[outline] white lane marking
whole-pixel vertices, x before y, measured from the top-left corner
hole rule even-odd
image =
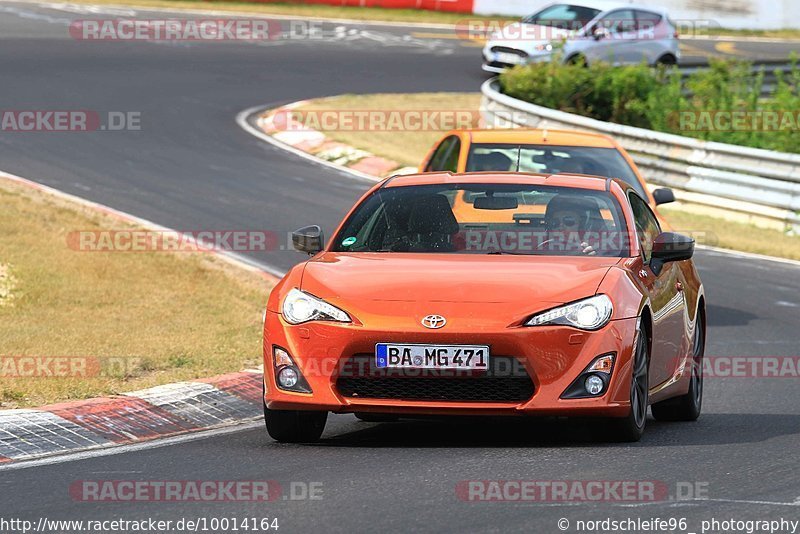
[[[787,301],[780,300],[782,301],[776,301],[775,305],[779,306],[788,307],[796,307],[800,306],[796,303]]]
[[[132,223],[137,224],[155,231],[170,233],[178,233],[178,231],[160,225],[154,222],[75,195],[70,194],[32,180],[0,170],[0,177],[36,189],[44,191],[56,197],[76,203],[94,210],[98,210]],[[238,267],[250,270],[259,270],[279,278],[283,277],[286,272],[279,268],[237,253],[223,250],[212,253],[221,259]],[[184,234],[187,241],[194,242],[194,237]]]
[[[30,460],[23,460],[5,464],[0,464],[0,472],[50,465],[133,452],[164,447],[180,443],[184,443],[229,434],[251,430],[263,426],[262,417],[248,418],[239,423],[224,425],[217,428],[194,432],[166,438],[161,438],[133,444],[113,444],[72,453],[63,454]]]
[[[750,504],[778,506],[800,507],[800,502],[796,500],[795,502],[785,502],[758,500],[722,499],[706,499],[697,498],[692,499],[669,501],[657,501],[638,503],[626,504],[620,505],[624,507],[639,507],[668,504],[668,507],[673,507],[685,505],[711,502],[725,504]]]
[[[70,13],[83,14],[105,14],[134,17],[137,13],[135,9],[128,8],[108,6],[60,3],[35,3],[41,6]]]
[[[269,110],[271,106],[261,105],[245,109],[237,114],[235,119],[237,124],[248,133],[282,150],[287,151],[306,160],[337,171],[345,177],[361,181],[378,182],[380,178],[361,172],[343,167],[316,157],[285,143],[280,142],[269,135],[252,126],[248,121],[251,116]]]
[[[454,51],[450,43],[445,41],[417,38],[409,34],[399,35],[389,32],[384,32],[340,25],[334,27],[332,32],[323,34],[325,43],[359,43],[366,40],[385,46],[413,46],[438,55],[452,55]],[[84,4],[25,2],[38,7],[79,15],[105,15],[132,18],[147,12],[179,14],[191,19],[196,14],[211,14],[227,18],[244,18],[248,14],[229,11],[188,10],[164,8],[137,8],[141,11],[130,8]],[[279,38],[262,41],[241,41],[246,43],[261,46],[278,46],[290,43],[319,43],[322,39],[318,37],[308,39],[303,33],[296,39],[291,32],[282,32]],[[74,21],[68,19],[56,18],[43,14],[11,7],[0,9],[21,17],[47,21],[52,23],[69,24]],[[154,44],[178,46],[188,48],[194,44],[186,42],[147,40]],[[287,16],[278,17],[267,14],[259,14],[252,17],[267,19],[296,20],[304,18]],[[311,21],[337,24],[341,22],[334,19],[319,19],[307,18]],[[362,27],[364,24],[356,21],[352,23]]]
[[[18,16],[19,18],[31,20],[41,21],[53,24],[67,25],[71,24],[71,20],[66,18],[60,18],[47,15],[10,6],[0,6],[0,12],[11,14]]]
[[[88,6],[100,12],[110,9],[125,10],[137,10],[144,12],[194,14],[209,16],[229,16],[259,18],[266,18],[278,20],[319,21],[344,24],[350,24],[368,26],[378,26],[413,29],[422,28],[454,30],[454,24],[380,21],[375,21],[340,18],[326,18],[296,15],[284,15],[259,12],[233,11],[190,8],[162,8],[151,6],[136,5],[134,1],[127,5],[112,4],[104,5],[78,4],[26,1],[24,3],[33,4],[56,9],[84,9]]]

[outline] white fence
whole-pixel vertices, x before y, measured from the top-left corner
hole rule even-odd
[[[631,155],[648,183],[676,189],[679,200],[730,210],[783,222],[796,233],[800,233],[800,154],[791,154],[706,141],[639,128],[605,122],[524,102],[501,93],[496,78],[482,84],[482,115],[488,127],[513,126],[533,128],[572,129],[606,134],[614,137]]]

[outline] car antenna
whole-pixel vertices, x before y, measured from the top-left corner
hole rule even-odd
[[[521,149],[521,145],[519,145],[518,148],[518,152],[516,166],[516,171],[514,172],[519,172],[520,170]]]

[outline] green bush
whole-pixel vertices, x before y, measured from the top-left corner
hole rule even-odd
[[[601,120],[714,141],[789,152],[800,152],[800,72],[793,57],[789,72],[776,71],[776,83],[768,95],[762,97],[765,71],[763,67],[753,76],[751,64],[737,61],[712,60],[708,69],[700,70],[684,79],[677,68],[651,68],[645,65],[614,67],[604,63],[595,63],[589,66],[563,64],[559,62],[537,63],[511,69],[500,76],[501,89],[505,94],[532,103]],[[721,127],[708,121],[718,117],[728,121],[734,112],[739,112],[738,117],[748,114],[749,120],[731,128]],[[779,117],[776,127],[762,127],[760,121],[764,116],[754,112],[775,112],[772,117]]]

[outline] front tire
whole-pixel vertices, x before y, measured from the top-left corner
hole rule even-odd
[[[268,409],[265,404],[264,409],[264,417],[267,431],[274,440],[285,443],[311,443],[319,441],[325,427],[328,413],[323,411],[279,410]]]
[[[588,63],[585,56],[581,54],[574,54],[565,60],[565,64],[570,65],[575,65],[579,66],[588,67]]]
[[[614,433],[614,437],[623,442],[636,442],[640,440],[645,430],[649,400],[649,345],[646,331],[640,328],[637,334],[631,377],[630,398],[631,410],[626,417],[612,420],[612,429]]]
[[[699,418],[702,407],[703,381],[703,359],[705,343],[705,320],[699,320],[693,344],[693,359],[689,390],[685,395],[668,399],[652,405],[652,414],[658,421],[695,421]]]
[[[675,56],[671,54],[666,54],[657,59],[655,65],[658,66],[662,65],[667,67],[677,65],[677,60]]]

